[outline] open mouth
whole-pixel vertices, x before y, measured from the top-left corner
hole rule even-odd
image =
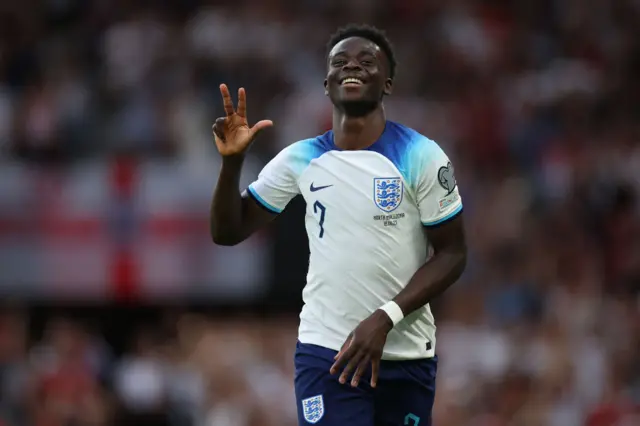
[[[341,81],[341,85],[344,86],[360,86],[364,84],[363,81],[357,78],[346,78]]]

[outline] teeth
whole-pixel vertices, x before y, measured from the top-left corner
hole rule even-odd
[[[343,85],[348,84],[356,84],[360,85],[364,83],[360,80],[355,78],[347,78],[343,80],[341,84]]]

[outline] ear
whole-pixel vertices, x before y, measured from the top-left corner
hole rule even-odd
[[[324,85],[325,93],[324,91],[325,96],[328,96],[329,95],[328,88],[328,81],[326,78],[324,81]]]
[[[383,91],[384,95],[391,95],[393,90],[393,83],[392,79],[388,78],[385,82]]]

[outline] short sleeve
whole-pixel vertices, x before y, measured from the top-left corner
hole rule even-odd
[[[453,218],[461,212],[463,207],[456,180],[454,167],[445,153],[435,142],[431,142],[430,146],[419,155],[421,158],[416,190],[416,197],[422,223],[426,226],[432,226],[440,224]]]
[[[300,192],[297,183],[297,177],[293,171],[291,165],[291,150],[286,148],[273,158],[261,171],[256,181],[250,184],[247,189],[248,194],[266,209],[274,213],[281,213],[290,201]]]
[[[266,209],[274,213],[281,213],[292,199],[300,193],[298,182],[299,176],[308,166],[311,160],[321,155],[322,151],[314,139],[296,142],[284,149],[271,160],[260,172],[257,180],[250,184],[247,189],[248,194]]]

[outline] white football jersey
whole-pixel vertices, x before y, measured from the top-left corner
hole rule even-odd
[[[388,120],[380,139],[367,149],[354,151],[341,150],[335,146],[332,131],[311,139],[299,141],[284,149],[264,167],[257,180],[248,187],[249,194],[267,209],[276,213],[281,212],[295,195],[302,194],[307,204],[305,220],[310,249],[309,269],[303,295],[304,306],[300,315],[299,342],[339,350],[349,333],[364,319],[398,294],[427,259],[428,247],[423,227],[437,225],[454,217],[462,211],[462,203],[455,180],[453,167],[442,149],[433,141],[411,129]],[[382,359],[393,360],[417,359],[433,357],[435,352],[435,326],[430,307],[426,305],[407,316],[389,332]]]

